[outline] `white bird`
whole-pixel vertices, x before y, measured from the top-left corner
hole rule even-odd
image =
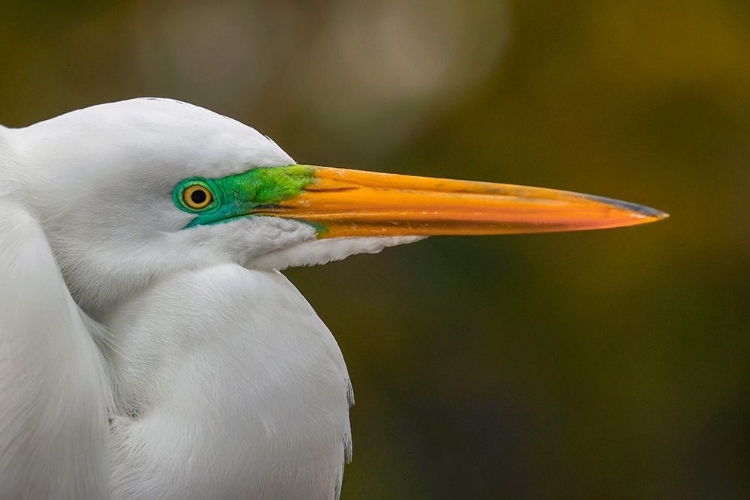
[[[348,409],[354,400],[345,365],[334,338],[303,297],[278,271],[291,266],[319,264],[439,234],[493,234],[602,228],[651,222],[667,215],[649,208],[608,199],[538,188],[424,178],[298,165],[270,139],[236,121],[192,105],[165,99],[139,99],[90,107],[21,129],[0,128],[0,499],[332,499],[339,495],[345,462],[352,456]]]

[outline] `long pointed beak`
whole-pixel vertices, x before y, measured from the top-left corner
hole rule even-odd
[[[313,180],[298,194],[270,206],[256,207],[253,215],[273,215],[307,222],[318,228],[320,238],[366,236],[397,236],[466,235],[532,233],[600,229],[648,223],[668,217],[666,213],[640,205],[596,196],[543,188],[400,175],[322,167],[306,167],[312,169]]]

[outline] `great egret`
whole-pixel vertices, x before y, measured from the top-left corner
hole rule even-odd
[[[165,99],[138,99],[81,109],[22,129],[0,129],[0,499],[331,499],[338,495],[351,444],[348,410],[354,399],[343,358],[334,338],[303,297],[278,271],[291,266],[319,264],[440,234],[500,234],[606,228],[655,221],[667,215],[656,210],[610,199],[539,188],[404,176],[299,165],[267,137],[238,122],[192,105]]]

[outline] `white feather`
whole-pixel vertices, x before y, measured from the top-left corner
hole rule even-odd
[[[247,126],[192,105],[161,99],[143,99],[103,105],[78,111],[23,129],[0,129],[0,453],[0,499],[330,499],[339,496],[343,466],[352,451],[348,413],[352,393],[343,359],[335,340],[306,301],[277,270],[294,265],[312,265],[415,240],[419,238],[371,238],[316,241],[316,232],[307,224],[273,217],[255,217],[183,231],[192,216],[174,207],[170,194],[180,180],[194,176],[219,177],[261,166],[279,166],[294,163],[275,143]]]
[[[336,495],[350,438],[346,384],[348,378],[343,358],[332,335],[296,289],[280,273],[251,271],[231,263],[173,275],[128,301],[106,320],[116,338],[119,353],[110,360],[117,381],[120,416],[114,423],[112,436],[114,471],[110,484],[114,499],[148,498],[171,499],[197,498],[204,499],[331,499]]]
[[[378,237],[356,238],[341,238],[305,241],[293,246],[277,249],[264,254],[253,256],[246,265],[253,268],[282,270],[291,267],[320,265],[341,260],[355,253],[359,254],[364,253],[375,254],[388,247],[416,242],[426,238],[417,236],[406,236],[404,237]]]
[[[107,457],[107,384],[100,353],[86,330],[78,308],[72,299],[58,270],[49,246],[39,225],[23,208],[8,200],[0,202],[0,334],[0,499],[43,499],[96,500],[106,497]]]

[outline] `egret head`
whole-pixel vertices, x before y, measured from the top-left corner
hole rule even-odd
[[[421,178],[298,165],[270,139],[236,121],[198,107],[172,100],[140,99],[85,108],[27,128],[5,131],[15,167],[9,177],[22,187],[26,202],[42,223],[67,282],[78,303],[92,316],[135,292],[149,282],[179,270],[229,262],[265,269],[322,263],[436,234],[491,234],[589,229],[637,224],[662,218],[661,212],[624,202],[560,191],[494,184]]]
[[[239,122],[192,105],[164,99],[139,99],[85,108],[23,129],[8,130],[19,178],[32,208],[41,221],[71,291],[81,306],[92,314],[134,292],[149,281],[174,271],[230,261],[242,263],[278,248],[315,238],[315,230],[306,224],[276,217],[236,217],[234,201],[227,199],[230,179],[258,168],[292,165],[294,161],[271,140]],[[207,197],[199,203],[194,202],[203,194]],[[226,217],[209,216],[220,212]]]

